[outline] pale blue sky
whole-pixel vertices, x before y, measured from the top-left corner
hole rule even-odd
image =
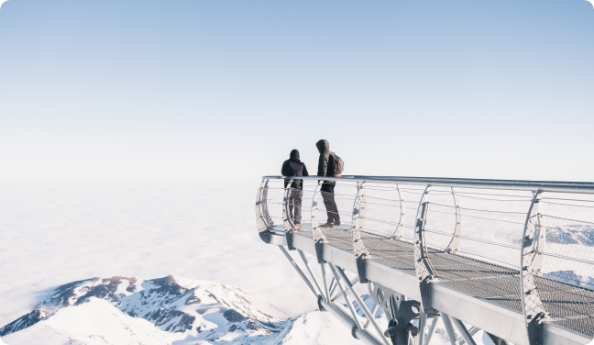
[[[67,1],[9,0],[0,7],[0,177],[161,177],[256,176],[278,173],[291,148],[299,148],[310,171],[315,172],[317,160],[316,140],[329,139],[332,149],[346,161],[345,174],[580,180],[594,181],[594,8],[584,0],[512,0],[270,1],[266,0],[182,1]]]

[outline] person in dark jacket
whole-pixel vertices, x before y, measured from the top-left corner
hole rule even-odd
[[[292,217],[293,223],[296,229],[302,229],[302,226],[300,225],[302,216],[301,215],[303,190],[303,180],[299,179],[293,179],[289,193],[289,213]],[[306,166],[300,160],[299,150],[293,149],[290,154],[290,159],[285,161],[282,166],[281,173],[284,176],[309,176]],[[286,178],[284,184],[286,188],[290,180]]]
[[[321,192],[327,212],[327,223],[320,226],[325,228],[340,225],[340,218],[336,204],[334,191],[335,187],[335,181],[324,181],[321,187]],[[323,139],[317,142],[316,146],[320,154],[319,159],[317,176],[332,177],[335,175],[333,157],[330,155],[329,142]]]

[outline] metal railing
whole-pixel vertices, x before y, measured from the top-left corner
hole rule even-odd
[[[345,176],[341,178],[294,177],[304,182],[302,191],[284,187],[285,182],[291,182],[291,177],[265,176],[258,191],[256,209],[259,231],[291,233],[298,231],[294,210],[297,204],[302,204],[301,232],[311,236],[319,248],[326,243],[352,252],[359,269],[364,270],[364,260],[375,260],[416,275],[422,287],[436,281],[468,294],[499,303],[524,315],[529,342],[534,345],[540,342],[540,326],[547,321],[589,336],[594,334],[594,182],[522,181],[415,177]],[[325,204],[329,196],[322,189],[325,180],[336,184],[333,196],[338,206],[336,211],[326,209]],[[328,216],[340,218],[340,223],[329,227],[320,227]],[[359,276],[364,278],[364,272],[360,271]]]

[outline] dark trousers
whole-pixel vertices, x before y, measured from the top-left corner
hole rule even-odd
[[[327,213],[327,223],[340,223],[340,218],[338,213],[338,209],[336,204],[334,191],[335,187],[335,184],[329,184],[323,183],[321,189],[322,195],[326,209]]]
[[[291,188],[289,198],[289,213],[291,216],[294,224],[300,224],[302,217],[302,201],[303,191],[298,189]]]

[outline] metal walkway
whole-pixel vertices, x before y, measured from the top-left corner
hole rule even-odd
[[[594,183],[394,177],[349,176],[340,178],[324,178],[336,182],[335,197],[341,224],[328,228],[319,227],[326,222],[326,210],[321,199],[329,199],[320,189],[322,182],[313,177],[303,179],[303,191],[284,188],[284,177],[265,177],[258,191],[256,209],[260,236],[266,243],[278,244],[319,300],[320,309],[330,311],[350,328],[353,335],[370,344],[427,345],[432,335],[437,318],[442,318],[452,344],[474,344],[471,335],[483,329],[496,344],[589,344],[594,336]],[[352,283],[367,283],[376,308],[382,308],[391,325],[382,330],[371,315],[376,313],[363,308],[366,318],[360,318],[351,300],[361,306],[360,299],[342,270],[358,274],[358,279]],[[302,252],[313,254],[322,268],[321,280],[317,278]],[[302,230],[297,230],[290,209],[302,200]],[[285,247],[299,252],[308,274],[297,265]],[[334,301],[341,296],[348,295],[346,309]],[[418,319],[417,328],[411,323]],[[429,328],[429,319],[435,319]],[[464,323],[472,325],[468,330]]]

